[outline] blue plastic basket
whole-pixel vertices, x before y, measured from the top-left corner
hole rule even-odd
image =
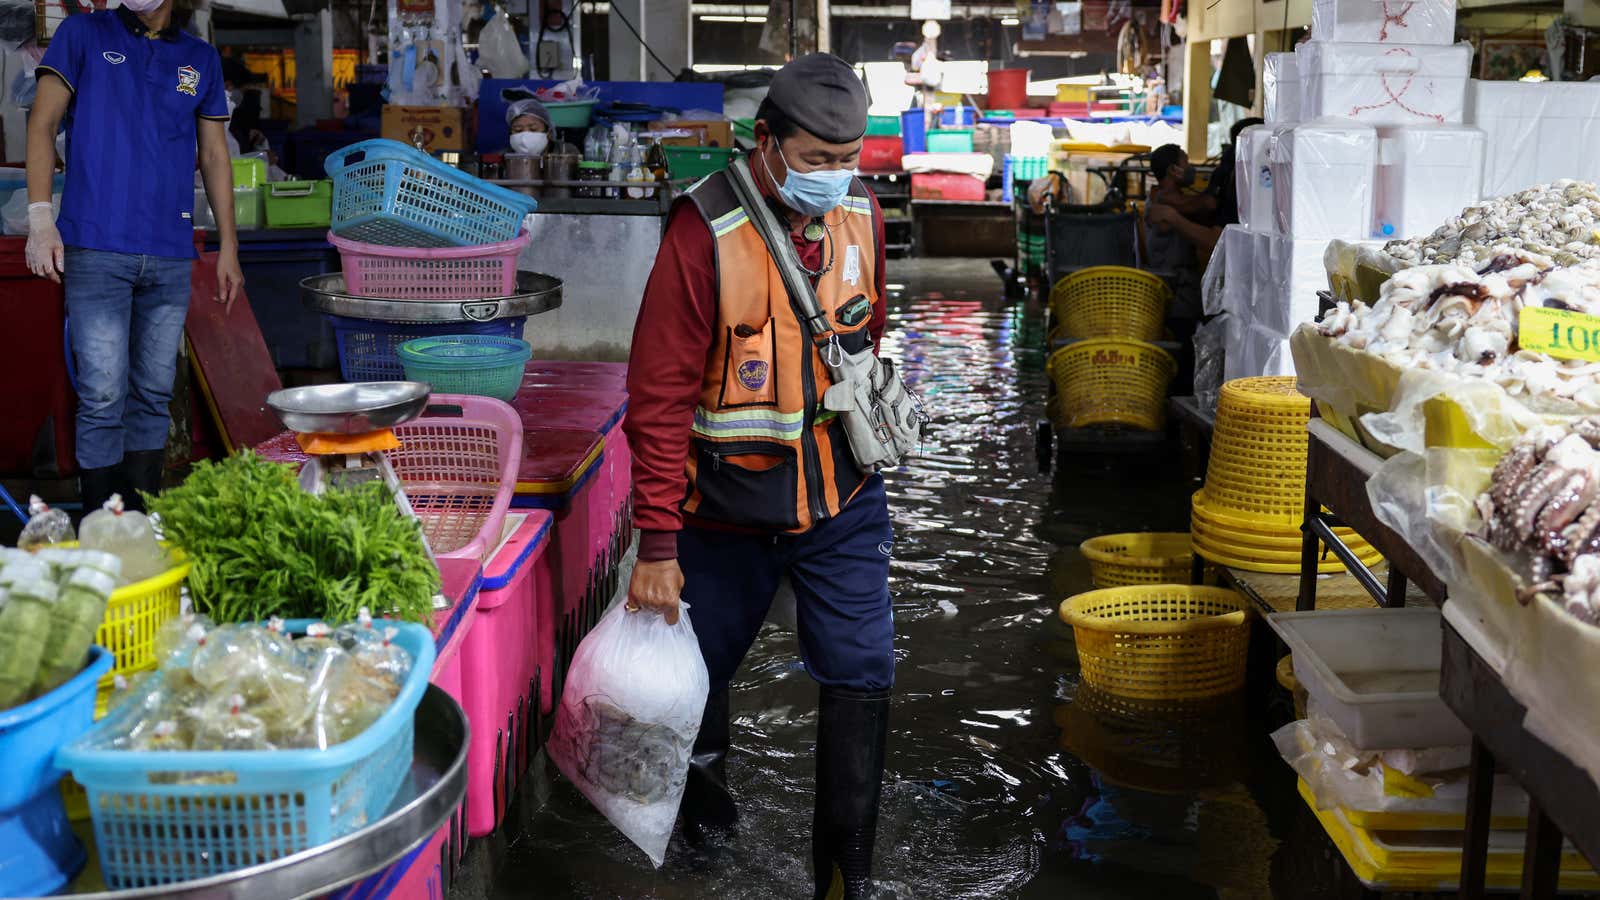
[[[401,344],[418,338],[465,334],[520,338],[528,317],[509,317],[486,322],[400,323],[342,317],[329,314],[327,318],[333,328],[338,348],[342,378],[348,382],[404,380],[405,370],[397,350]]]
[[[393,704],[362,735],[324,750],[230,751],[121,751],[87,748],[91,734],[61,750],[56,760],[86,789],[103,876],[108,888],[131,889],[206,877],[264,863],[334,840],[382,818],[411,768],[414,712],[428,683],[435,656],[432,633],[422,625],[384,621],[378,627],[397,626],[396,644],[411,654],[414,665]],[[227,783],[207,784],[153,783],[206,772]],[[310,620],[289,621],[289,629],[302,633]]]
[[[477,179],[401,143],[382,139],[360,142],[329,154],[324,165],[334,184],[331,230],[340,237],[378,245],[420,247],[467,246],[511,241],[517,237],[524,217],[535,210],[537,203],[529,197]]]
[[[400,345],[397,352],[404,368],[405,380],[427,383],[434,393],[479,395],[508,402],[515,398],[521,386],[524,368],[532,354],[531,345],[520,339],[489,335],[452,334],[443,336],[415,339]]]
[[[57,784],[64,773],[55,763],[58,747],[79,737],[92,724],[97,682],[112,667],[113,655],[102,647],[93,647],[88,665],[75,677],[42,697],[0,713],[0,761],[4,761],[5,775],[0,781],[0,896],[43,896],[58,890],[80,870],[87,858],[84,849],[72,832]]]

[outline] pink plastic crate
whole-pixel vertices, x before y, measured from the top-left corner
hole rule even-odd
[[[509,538],[498,545],[485,569],[484,586],[478,597],[477,619],[461,647],[463,704],[472,730],[468,755],[467,830],[474,837],[489,834],[497,827],[542,739],[541,718],[553,709],[553,681],[556,667],[555,630],[551,609],[549,548],[552,538],[553,515],[544,509],[515,512],[508,520],[517,523]]]
[[[523,452],[523,427],[514,409],[503,401],[477,396],[435,394],[421,417],[394,429],[402,447],[388,453],[436,557],[483,560],[499,540],[504,519],[515,490],[518,464]]]
[[[461,247],[423,248],[377,245],[342,238],[330,232],[327,240],[340,251],[346,291],[358,296],[395,299],[435,300],[462,300],[507,296],[516,291],[518,257],[532,237],[525,231],[515,239],[498,243]]]
[[[918,172],[911,175],[911,195],[913,199],[970,202],[982,201],[985,197],[985,183],[983,179],[973,175],[964,173],[930,172]]]

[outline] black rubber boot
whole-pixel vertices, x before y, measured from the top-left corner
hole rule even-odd
[[[708,695],[699,731],[692,751],[680,813],[683,820],[685,837],[692,843],[701,843],[707,829],[730,830],[738,821],[738,812],[726,782],[726,760],[730,743],[730,711],[729,692],[726,686]]]
[[[111,466],[91,469],[81,469],[79,475],[79,486],[82,505],[82,514],[85,516],[103,507],[112,494],[116,492],[120,466]]]
[[[866,900],[872,893],[871,867],[885,757],[889,702],[889,691],[865,692],[823,687],[820,695],[816,763],[816,796],[813,829],[813,850],[817,900]]]
[[[161,490],[165,464],[165,449],[127,452],[119,469],[119,477],[116,489],[122,496],[125,510],[145,512],[144,493],[155,495]]]

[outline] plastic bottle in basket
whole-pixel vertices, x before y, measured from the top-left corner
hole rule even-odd
[[[51,608],[57,599],[57,587],[48,577],[43,563],[30,568],[14,561],[0,575],[0,581],[7,581],[4,604],[0,609],[0,710],[8,709],[29,699],[50,631]]]
[[[73,571],[59,588],[57,599],[50,609],[51,623],[34,688],[35,695],[41,695],[68,681],[82,669],[98,629],[104,617],[106,606],[116,586],[115,575],[92,568],[82,567]]]
[[[125,511],[120,495],[113,494],[101,510],[93,511],[83,520],[80,530],[80,545],[86,549],[100,550],[116,554],[123,562],[123,583],[132,583],[159,575],[167,569],[169,563],[165,552],[157,542],[153,527],[145,513]]]
[[[70,519],[65,511],[51,508],[36,495],[30,497],[29,511],[30,517],[22,530],[18,540],[18,548],[27,551],[33,551],[52,544],[73,541],[74,535]]]

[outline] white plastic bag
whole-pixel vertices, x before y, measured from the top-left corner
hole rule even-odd
[[[709,677],[684,603],[677,625],[668,625],[661,615],[652,611],[628,612],[622,603],[616,604],[578,647],[567,677],[548,750],[559,769],[609,821],[646,853],[657,868],[663,861],[684,789],[689,760],[709,690]]]
[[[529,72],[529,65],[527,56],[521,45],[505,11],[497,6],[495,16],[482,28],[479,38],[479,61],[495,78],[508,79],[521,78]]]

